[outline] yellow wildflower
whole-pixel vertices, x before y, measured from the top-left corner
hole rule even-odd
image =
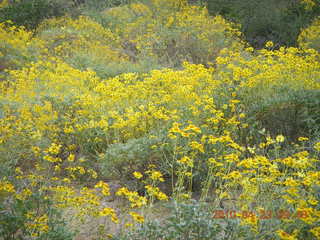
[[[308,141],[310,139],[306,137],[300,137],[299,136],[298,141],[302,141],[300,142],[304,141]]]
[[[144,217],[135,212],[130,212],[129,214],[131,215],[134,220],[135,221],[139,223],[143,223],[144,221]]]
[[[266,41],[265,47],[268,48],[272,48],[274,45],[272,41],[268,41],[267,43]]]
[[[315,227],[310,230],[310,232],[317,238],[315,239],[320,239],[320,227]]]
[[[281,230],[278,230],[276,231],[278,236],[279,236],[281,240],[297,240],[296,235],[297,237],[298,232],[296,231],[295,230],[293,234],[289,234],[286,232],[280,229]]]
[[[101,191],[104,196],[109,196],[110,194],[110,189],[108,184],[102,181],[99,181],[95,186],[95,188],[101,188]]]
[[[70,154],[67,160],[70,162],[73,162],[75,159],[75,155],[74,154]]]
[[[162,173],[158,171],[151,171],[151,175],[149,176],[150,178],[151,179],[156,181],[157,180],[161,182],[165,181],[164,180]]]
[[[284,142],[285,139],[283,135],[279,135],[276,137],[276,141],[279,143]]]
[[[136,172],[136,170],[133,174],[134,177],[138,179],[141,179],[143,176],[140,172]]]

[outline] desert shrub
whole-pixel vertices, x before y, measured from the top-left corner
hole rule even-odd
[[[312,238],[312,234],[317,235],[319,225],[317,220],[319,203],[315,198],[319,195],[318,180],[318,158],[319,144],[312,142],[306,137],[299,137],[293,148],[289,146],[290,141],[281,134],[273,138],[268,136],[257,138],[255,143],[235,141],[237,135],[233,131],[227,130],[209,133],[204,125],[183,128],[176,122],[169,131],[170,138],[175,141],[176,150],[174,157],[177,165],[174,169],[177,174],[177,180],[174,187],[173,197],[180,202],[190,198],[195,183],[200,192],[200,201],[210,200],[213,207],[218,209],[225,200],[229,201],[228,205],[222,205],[222,208],[230,208],[222,212],[222,218],[229,218],[228,211],[234,209],[233,219],[241,221],[235,223],[249,228],[244,231],[244,239],[254,239],[267,236],[271,238],[286,236]],[[228,122],[236,127],[246,128],[245,121],[231,118]],[[189,129],[196,131],[196,135],[190,136]],[[200,174],[201,186],[196,182]],[[241,109],[241,105],[234,105],[235,109]],[[220,123],[219,128],[223,119],[213,119]],[[179,140],[184,136],[186,141]],[[283,220],[290,218],[290,222]],[[215,127],[208,124],[211,129]],[[229,129],[225,127],[221,129]]]
[[[319,111],[319,100],[320,94],[319,90],[309,90],[293,91],[289,89],[284,89],[282,95],[274,96],[274,98],[266,100],[254,106],[249,114],[261,123],[261,127],[263,127],[274,135],[283,134],[292,140],[297,140],[301,136],[306,136],[310,137],[316,135],[320,131],[319,126],[320,115]]]
[[[16,168],[14,173],[8,178],[2,176],[0,180],[0,206],[1,214],[0,237],[5,240],[30,238],[39,240],[42,239],[74,239],[76,233],[83,225],[86,219],[91,218],[91,221],[110,221],[108,225],[119,223],[116,211],[112,208],[105,206],[105,201],[110,195],[110,189],[107,183],[100,181],[90,187],[74,188],[77,177],[77,171],[90,171],[89,169],[81,168],[76,165],[72,167],[58,164],[57,157],[58,152],[64,150],[65,146],[59,145],[54,143],[48,148],[38,148],[35,150],[36,154],[44,154],[52,158],[46,158],[47,162],[39,161],[35,164],[32,171],[24,171],[19,167]],[[124,193],[137,194],[133,201],[130,197],[133,205],[140,201],[140,205],[131,207],[131,213],[149,202],[147,197],[143,197],[134,192],[128,190]],[[78,164],[82,162],[74,158],[69,158],[70,161]],[[72,216],[63,213],[67,210],[73,212]],[[70,222],[74,222],[75,226],[70,226]],[[73,173],[68,176],[65,172],[69,172]],[[103,230],[104,237],[108,236]],[[96,173],[92,178],[97,178]],[[165,195],[161,194],[162,200]]]
[[[225,233],[225,229],[218,220],[213,219],[212,213],[205,204],[200,204],[196,202],[192,202],[188,203],[174,203],[168,217],[159,221],[155,220],[147,222],[140,227],[126,234],[114,237],[113,239],[125,240],[128,239],[134,240],[145,239],[157,240],[155,239],[189,239],[187,240],[196,239],[214,239],[219,237],[219,239],[228,239],[229,235]]]
[[[225,58],[219,58],[217,62],[224,66],[218,74],[222,78],[226,79],[228,78],[239,91],[240,97],[246,106],[247,115],[254,120],[259,120],[263,127],[267,127],[274,136],[278,134],[288,134],[287,137],[293,140],[300,136],[309,136],[313,131],[318,131],[316,122],[319,120],[319,112],[316,110],[318,105],[317,96],[319,89],[319,84],[317,78],[317,73],[319,66],[319,53],[313,50],[301,51],[295,48],[282,48],[279,50],[273,51],[264,49],[259,52],[257,56],[253,57],[243,54],[232,54]],[[229,64],[230,60],[236,62]],[[273,44],[269,43],[269,47]]]
[[[220,17],[210,18],[207,12],[204,8],[194,6],[190,6],[184,1],[170,1],[160,2],[155,0],[145,3],[134,3],[120,7],[113,8],[105,10],[105,16],[99,20],[114,31],[118,32],[122,40],[122,44],[129,56],[136,58],[149,56],[154,57],[164,66],[180,66],[183,61],[188,61],[194,63],[201,63],[206,64],[211,61],[218,55],[220,50],[225,47],[241,47],[241,43],[238,37],[240,34],[234,25]]]
[[[72,1],[48,0],[30,0],[32,1],[25,0],[20,1],[14,1],[6,6],[0,9],[0,23],[5,21],[10,20],[19,26],[24,26],[29,29],[33,29],[37,27],[38,24],[46,18],[62,16],[72,7],[73,3]]]
[[[27,31],[24,27],[17,27],[12,24],[12,22],[4,22],[0,24],[0,37],[1,41],[0,46],[0,80],[4,79],[6,74],[4,70],[7,69],[7,70],[11,69],[20,68],[29,63],[36,60],[39,56],[41,51],[42,46],[42,42],[38,39],[32,38],[32,32]]]
[[[128,57],[122,50],[118,35],[108,29],[104,28],[98,23],[87,17],[82,16],[76,19],[73,19],[69,17],[58,18],[54,18],[44,21],[37,29],[37,36],[46,42],[50,54],[59,58],[77,68],[82,70],[91,69],[98,73],[102,77],[109,77],[126,71],[125,65],[129,70],[131,65],[135,69],[135,65],[128,61]]]
[[[193,188],[199,188],[206,177],[206,166],[207,156],[204,152],[209,145],[205,145],[207,139],[199,137],[199,133],[203,132],[213,141],[222,142],[216,145],[216,152],[234,153],[234,149],[227,145],[237,146],[234,141],[241,137],[236,131],[241,125],[245,126],[245,122],[240,122],[245,115],[241,114],[241,110],[236,110],[239,102],[234,92],[226,87],[222,81],[215,80],[212,76],[213,69],[207,69],[201,65],[184,64],[185,69],[178,71],[173,71],[168,69],[151,71],[150,73],[141,75],[135,74],[124,74],[100,83],[94,90],[102,96],[94,101],[103,105],[107,104],[118,109],[109,116],[110,129],[108,136],[114,139],[118,139],[115,144],[110,145],[103,156],[99,161],[106,175],[112,173],[125,178],[130,175],[130,171],[143,171],[148,164],[156,162],[157,167],[168,176],[176,177],[175,170],[178,166],[176,160],[186,154],[191,154],[196,159],[194,173]],[[111,99],[104,97],[108,92],[112,93],[117,102],[112,103]],[[180,125],[171,126],[175,119],[181,119]],[[168,136],[159,133],[169,131]],[[196,105],[188,106],[195,101]],[[131,108],[125,107],[130,103]],[[165,92],[166,98],[162,97]],[[207,93],[202,95],[203,91]],[[175,84],[174,88],[170,87]],[[181,145],[178,149],[177,145]]]
[[[100,53],[91,52],[87,51],[83,53],[79,52],[74,54],[72,58],[65,58],[69,63],[78,68],[84,70],[89,68],[95,71],[99,77],[104,78],[111,78],[115,77],[124,73],[132,73],[130,72],[139,73],[146,73],[154,69],[159,69],[164,68],[153,58],[143,58],[138,60],[134,62],[129,60],[125,54],[115,52],[107,51],[104,52],[105,55],[101,61]],[[115,59],[115,56],[120,56],[118,59]],[[109,61],[112,59],[114,61]]]
[[[101,153],[105,153],[110,145],[110,153],[113,147],[130,145],[129,140],[142,138],[147,134],[157,129],[161,130],[170,128],[172,121],[181,118],[190,120],[182,123],[187,127],[193,123],[204,124],[213,112],[217,117],[213,131],[220,135],[225,130],[230,130],[234,129],[233,122],[237,124],[238,113],[231,113],[238,101],[232,102],[224,111],[222,102],[216,107],[212,98],[208,97],[222,84],[212,78],[212,69],[208,69],[201,65],[185,64],[184,69],[177,71],[168,69],[154,70],[147,74],[141,74],[133,73],[120,75],[114,78],[101,80],[91,71],[80,71],[59,60],[53,62],[41,61],[34,63],[31,67],[9,72],[10,87],[3,89],[4,96],[2,100],[8,104],[3,119],[3,126],[9,121],[14,122],[8,127],[3,127],[3,140],[4,146],[20,144],[14,140],[23,135],[26,145],[26,149],[20,147],[19,150],[25,151],[24,157],[19,157],[19,151],[15,148],[7,152],[10,157],[16,150],[17,157],[10,160],[2,154],[5,163],[13,161],[27,167],[25,159],[29,159],[27,153],[33,154],[31,150],[33,145],[47,147],[53,142],[66,147],[65,151],[59,153],[56,157],[69,164],[66,158],[73,153],[78,160],[84,155],[93,159]],[[169,159],[161,167],[165,174],[171,174],[172,165]],[[84,165],[99,171],[95,161],[86,161]],[[108,163],[99,162],[102,164],[120,166],[116,161]],[[142,146],[133,140],[132,148]],[[198,107],[187,107],[197,101]],[[189,142],[185,138],[181,137],[181,142]],[[191,151],[190,145],[184,151]],[[202,168],[199,160],[198,168]],[[10,119],[13,114],[16,118]],[[12,108],[13,103],[17,108]],[[158,151],[157,155],[163,156]],[[20,131],[14,131],[16,127]],[[200,140],[196,136],[194,140]],[[134,157],[130,160],[134,163]],[[206,111],[207,107],[211,112]]]
[[[35,63],[29,68],[25,68],[11,71],[7,80],[10,84],[3,83],[1,104],[3,102],[1,124],[12,123],[6,127],[1,128],[2,133],[1,136],[1,149],[8,148],[7,154],[1,155],[1,161],[9,163],[14,166],[18,165],[24,168],[28,169],[37,161],[43,157],[34,153],[34,148],[47,148],[53,141],[57,144],[73,145],[73,148],[69,149],[74,155],[77,150],[74,132],[71,128],[70,123],[74,117],[77,117],[77,113],[81,108],[75,105],[76,97],[77,92],[72,91],[71,86],[67,87],[68,83],[80,83],[80,79],[84,80],[83,84],[87,86],[88,82],[95,78],[91,73],[87,72],[86,80],[80,76],[82,72],[72,68],[65,64],[59,65],[63,68],[56,67],[54,63],[46,63],[47,68],[43,68],[43,62]],[[36,94],[37,91],[41,91],[46,84],[53,79],[64,82],[64,86],[59,87],[55,83],[51,87],[47,86],[49,91],[42,94]],[[31,98],[17,97],[17,91],[23,92]],[[70,153],[66,152],[67,156],[59,154],[59,158],[65,159]],[[27,121],[25,116],[33,116]],[[82,140],[81,135],[76,139]],[[64,97],[59,99],[59,95]],[[71,115],[66,114],[68,111]],[[19,141],[15,140],[19,137]],[[18,143],[19,147],[15,147]]]
[[[185,105],[197,98],[197,92],[206,87],[209,82],[212,88],[218,83],[211,82],[211,70],[207,70],[203,66],[199,66],[199,70],[195,65],[186,64],[186,70],[174,71],[168,69],[160,70],[154,70],[147,74],[124,74],[112,79],[99,83],[95,90],[100,96],[94,102],[115,107],[116,108],[108,113],[109,123],[110,129],[108,135],[117,143],[110,145],[100,163],[107,171],[116,173],[121,169],[132,166],[132,170],[138,170],[142,171],[140,167],[145,166],[156,161],[159,168],[167,174],[171,171],[170,160],[165,160],[163,154],[170,150],[172,146],[168,146],[168,150],[160,144],[164,137],[162,131],[170,126],[170,122],[181,114],[190,116],[192,111],[185,107]],[[190,87],[186,88],[183,84],[171,89],[170,84],[177,81],[182,81]],[[111,92],[117,101],[115,102],[105,97]],[[191,76],[201,79],[202,83],[197,84]],[[122,172],[122,177],[128,176],[131,173],[127,170]],[[165,90],[167,93],[167,97],[163,99],[162,94]],[[131,163],[124,166],[123,161]],[[126,108],[130,101],[131,108]],[[157,157],[153,161],[151,157]],[[150,138],[146,137],[151,133]],[[131,92],[127,95],[125,92]],[[149,149],[150,146],[155,149]],[[156,159],[161,158],[161,161]]]
[[[5,240],[16,239],[24,239],[28,237],[35,239],[56,239],[58,240],[67,239],[71,240],[75,234],[66,229],[65,220],[61,215],[61,211],[56,208],[51,200],[45,197],[46,193],[47,192],[40,188],[43,187],[45,183],[40,183],[36,178],[36,176],[32,174],[25,178],[24,178],[19,174],[12,174],[18,176],[17,180],[9,181],[5,178],[0,179],[0,209],[1,213],[0,220],[0,238]],[[19,168],[18,172],[22,173]]]
[[[99,159],[101,168],[102,175],[119,179],[127,179],[132,176],[133,171],[145,172],[147,169],[150,164],[154,164],[161,161],[163,157],[160,151],[158,151],[151,148],[160,142],[161,142],[161,139],[150,139],[147,137],[143,137],[141,138],[128,140],[126,143],[117,143],[110,145],[104,154],[102,159]],[[157,167],[160,167],[159,163]]]
[[[279,45],[295,46],[301,28],[306,27],[311,22],[314,17],[318,15],[320,10],[319,5],[319,1],[290,1],[286,0],[276,1],[253,1],[249,0],[247,1],[231,0],[227,1],[219,0],[208,0],[208,9],[211,14],[220,14],[228,19],[241,24],[241,30],[244,34],[245,38],[253,45],[259,48],[263,47],[266,41],[272,41]]]
[[[305,48],[312,48],[318,51],[320,51],[320,26],[320,18],[316,18],[310,26],[302,30],[299,36],[298,41],[300,47]]]
[[[178,4],[172,1],[161,3],[155,1],[144,4],[139,2],[107,9],[103,14],[90,14],[95,21],[88,17],[81,17],[77,19],[72,19],[67,17],[45,21],[37,28],[37,36],[41,39],[47,41],[50,54],[57,56],[76,67],[84,70],[88,68],[93,69],[102,77],[112,77],[120,73],[132,71],[137,72],[143,72],[163,66],[172,66],[179,67],[186,60],[195,63],[202,63],[206,64],[214,59],[224,47],[234,48],[243,46],[238,38],[240,34],[232,24],[219,17],[213,19],[209,17],[205,9],[198,7],[192,7],[182,2]],[[93,36],[89,29],[94,29],[96,33],[94,38],[87,36]],[[171,12],[175,15],[168,17]]]
[[[96,43],[100,42],[103,43],[108,43],[110,47],[116,48],[120,46],[119,38],[116,33],[111,32],[110,29],[103,28],[100,24],[85,16],[81,16],[75,19],[65,16],[66,17],[48,19],[48,20],[42,22],[37,29],[37,35],[47,41],[48,46],[53,46],[49,48],[59,47],[59,43],[64,43],[66,47],[76,41],[75,46],[78,46],[82,43],[87,45],[90,39]]]
[[[114,7],[130,3],[130,0],[94,0],[88,1],[90,0],[80,0],[81,4],[82,11],[87,11],[91,9],[94,10],[98,9],[102,9]]]

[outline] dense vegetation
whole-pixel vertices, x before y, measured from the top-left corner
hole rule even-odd
[[[207,0],[209,12],[212,14],[220,14],[228,19],[241,24],[241,30],[244,34],[247,41],[258,48],[262,48],[266,40],[272,40],[278,48],[279,47],[284,45],[289,46],[297,46],[297,38],[302,28],[306,28],[314,18],[320,14],[320,0],[294,0],[290,1],[286,0],[262,0],[258,1],[252,0]]]
[[[74,1],[44,0],[4,1],[0,5],[0,239],[53,239],[57,240],[78,239],[261,239],[320,239],[320,33],[319,2],[315,0],[291,1],[275,1],[269,5],[280,10],[276,19],[263,10],[267,0],[253,6],[254,1],[217,1],[154,0]],[[262,43],[254,40],[263,35]],[[255,16],[249,24],[247,16]]]

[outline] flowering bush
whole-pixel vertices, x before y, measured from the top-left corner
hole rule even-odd
[[[225,81],[232,82],[233,86],[237,89],[241,100],[246,106],[246,113],[253,119],[263,123],[262,125],[275,135],[278,134],[286,134],[291,140],[295,139],[301,135],[307,135],[314,131],[318,131],[316,123],[319,119],[318,105],[319,83],[317,79],[317,72],[320,67],[319,62],[319,52],[312,50],[300,50],[296,48],[281,48],[278,50],[273,50],[271,41],[269,47],[260,51],[258,56],[253,57],[244,52],[240,53],[236,52],[227,53],[226,56],[217,58],[217,62],[220,63],[221,71],[218,71],[217,76]],[[247,51],[251,51],[250,47]]]
[[[109,9],[105,12],[105,16],[108,27],[119,33],[123,44],[127,52],[135,57],[155,57],[158,61],[166,66],[178,66],[184,61],[206,64],[217,56],[222,48],[240,48],[242,45],[239,37],[241,34],[237,29],[234,24],[228,22],[221,17],[209,18],[207,10],[199,7],[186,5],[186,1],[174,1],[170,0],[162,1],[152,0],[148,4],[136,3],[120,7]]]
[[[320,22],[320,18],[316,18],[310,26],[302,30],[299,36],[298,41],[300,47],[305,48],[312,48],[318,51],[320,50],[320,34],[319,30]]]
[[[28,63],[37,59],[39,52],[39,50],[42,46],[42,42],[37,39],[32,38],[32,32],[27,31],[24,27],[18,27],[14,26],[12,22],[8,21],[0,23],[0,37],[1,41],[0,46],[0,78],[4,73],[4,69],[12,69],[22,67]]]

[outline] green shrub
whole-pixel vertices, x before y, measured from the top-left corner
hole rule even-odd
[[[24,26],[30,29],[34,29],[42,21],[46,18],[61,16],[71,9],[72,5],[73,5],[72,1],[50,0],[24,0],[20,1],[15,1],[11,4],[5,7],[0,9],[0,23],[5,21],[10,20],[19,26]]]
[[[119,6],[120,5],[127,4],[131,2],[130,0],[81,0],[83,1],[78,1],[84,3],[81,5],[82,11],[90,11],[91,9],[96,11],[97,9],[101,10],[102,9]]]
[[[280,0],[265,0],[261,1],[249,0],[207,0],[209,12],[213,15],[220,14],[229,19],[241,24],[243,33],[248,41],[255,46],[260,48],[263,47],[266,41],[270,40],[280,45],[292,46],[296,45],[297,38],[301,29],[309,24],[315,16],[319,15],[320,9],[319,0],[315,1],[315,6],[311,9],[307,8],[304,4],[298,1]]]
[[[99,76],[104,78],[113,77],[118,74],[129,72],[144,72],[154,68],[156,68],[157,63],[153,60],[145,59],[135,62],[130,61],[121,47],[120,40],[116,33],[111,31],[92,19],[88,17],[81,16],[80,18],[73,19],[69,17],[57,18],[52,18],[41,23],[37,29],[37,36],[48,44],[48,48],[50,53],[61,58],[66,62],[78,69],[82,70],[93,69]]]
[[[158,138],[150,139],[146,137],[136,139],[132,139],[124,143],[117,143],[110,145],[99,161],[101,168],[102,175],[108,177],[122,178],[127,180],[131,178],[134,171],[145,172],[149,164],[153,164],[157,163],[158,167],[165,165],[165,163],[160,164],[164,157],[163,155],[164,153],[158,150],[152,148],[152,146],[159,144],[162,140]]]
[[[236,25],[229,22],[219,16],[213,18],[209,16],[206,9],[198,6],[184,5],[180,5],[179,2],[169,0],[161,2],[155,0],[148,1],[144,4],[140,2],[130,4],[105,10],[101,16],[95,15],[95,19],[106,27],[119,34],[122,43],[123,51],[135,61],[146,58],[153,58],[163,66],[168,67],[180,67],[184,61],[205,64],[214,60],[218,55],[221,49],[226,48],[241,48],[243,45],[239,37],[241,34],[238,30]],[[179,1],[183,4],[184,1]]]
[[[172,210],[168,217],[160,220],[155,220],[147,222],[140,227],[133,231],[113,238],[115,240],[140,240],[145,239],[156,240],[160,239],[167,240],[206,240],[219,239],[223,240],[232,239],[238,239],[245,236],[249,237],[249,231],[246,232],[246,227],[237,226],[237,220],[219,219],[213,218],[213,210],[211,210],[208,204],[196,202],[197,201],[191,201],[186,203],[178,203],[174,202],[171,210]]]
[[[251,111],[248,115],[253,117],[260,122],[263,127],[274,136],[281,134],[285,135],[291,140],[297,140],[298,137],[303,136],[307,136],[309,137],[314,135],[320,131],[320,90],[312,90],[290,91],[289,89],[285,89],[282,94],[277,95],[270,99],[267,99],[262,102],[257,102],[252,106]]]
[[[116,77],[118,75],[125,73],[146,73],[152,70],[157,69],[162,69],[161,65],[155,60],[157,59],[151,58],[139,59],[138,61],[134,62],[126,60],[123,60],[119,62],[115,62],[111,61],[106,63],[101,61],[96,55],[88,53],[76,53],[70,58],[66,61],[76,68],[83,70],[90,69],[94,70],[98,76],[105,79],[110,78]]]
[[[61,215],[61,212],[55,208],[53,202],[49,199],[45,197],[46,192],[41,189],[41,185],[31,187],[27,181],[23,180],[16,180],[17,187],[12,191],[8,189],[3,192],[3,188],[0,189],[0,239],[5,240],[29,239],[42,240],[52,239],[59,240],[72,240],[75,235],[66,229],[65,222]],[[1,188],[4,184],[10,184],[6,181],[0,179]]]

